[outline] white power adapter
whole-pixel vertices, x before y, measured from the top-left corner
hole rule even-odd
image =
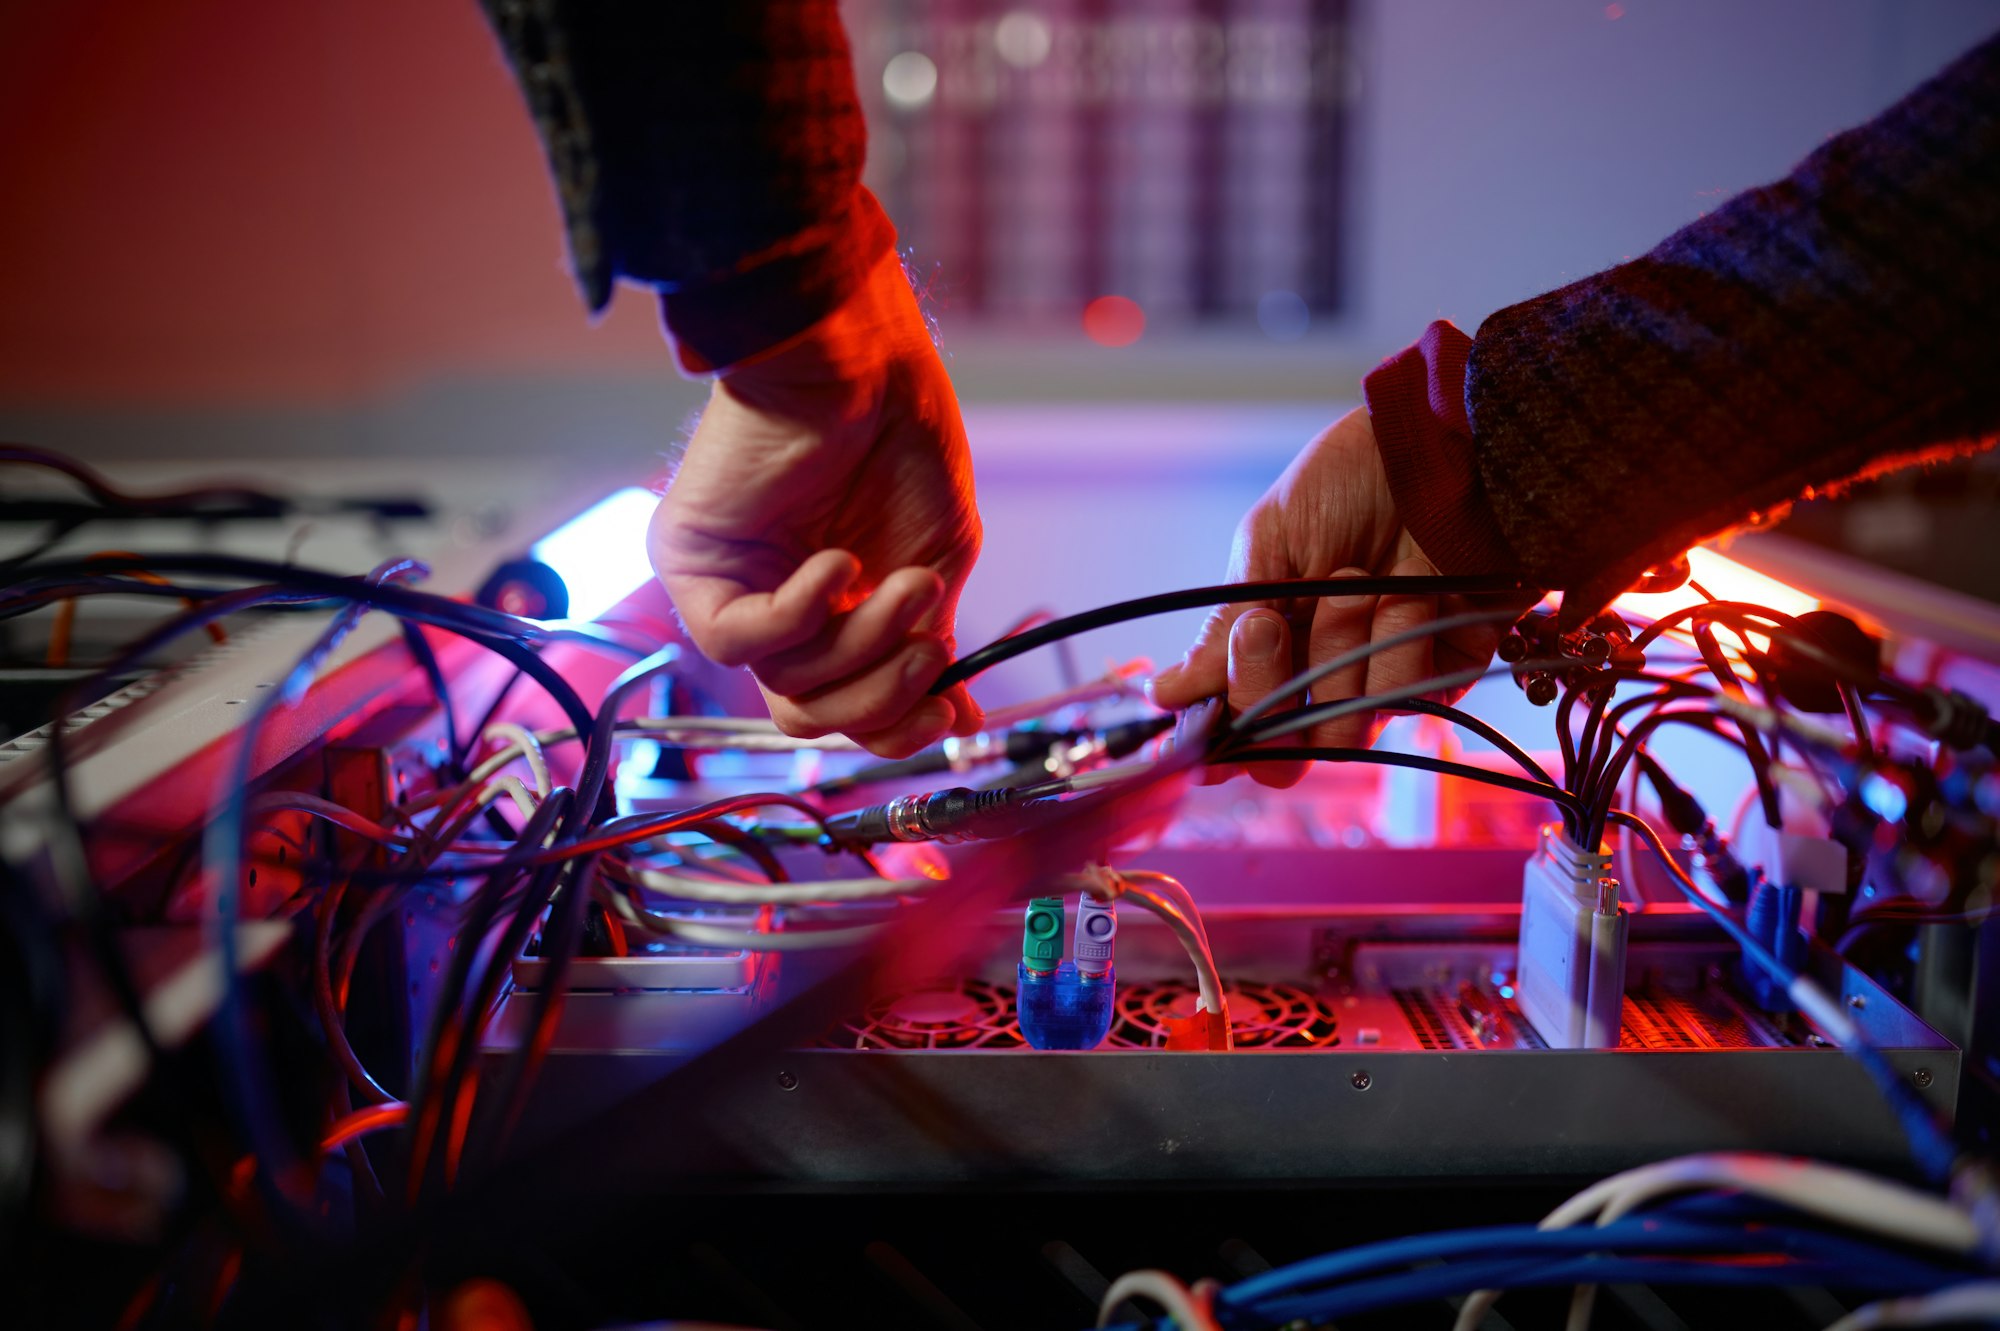
[[[1555,1048],[1616,1048],[1621,1034],[1628,915],[1619,902],[1618,883],[1605,875],[1611,856],[1582,850],[1557,823],[1543,827],[1540,842],[1525,866],[1516,984],[1518,1006],[1547,1044]]]

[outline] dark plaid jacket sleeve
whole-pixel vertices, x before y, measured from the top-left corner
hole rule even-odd
[[[1369,376],[1368,394],[1393,491],[1420,545],[1449,552],[1443,564],[1498,566],[1569,594],[1576,608],[1601,606],[1646,568],[1715,533],[1823,488],[1922,457],[1979,446],[2000,428],[2000,38],[1980,46],[1872,122],[1827,141],[1784,180],[1739,195],[1636,260],[1494,314],[1470,342],[1446,324]]]
[[[604,309],[619,278],[650,285],[660,291],[665,318],[691,368],[724,367],[800,333],[850,295],[893,244],[893,228],[859,180],[867,143],[846,38],[833,0],[480,0],[540,132],[564,216],[573,268],[585,303],[594,312]]]

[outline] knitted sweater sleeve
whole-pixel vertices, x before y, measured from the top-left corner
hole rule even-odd
[[[1737,196],[1637,260],[1493,314],[1470,343],[1446,324],[1368,377],[1368,395],[1393,492],[1418,544],[1452,551],[1447,563],[1504,567],[1541,586],[1564,589],[1572,612],[1595,610],[1653,566],[1717,532],[1828,486],[1930,455],[1968,449],[2000,432],[2000,343],[1993,320],[2000,307],[2000,37],[1974,50],[1874,121],[1829,140],[1782,181]]]
[[[480,0],[539,130],[563,212],[575,277],[587,307],[601,312],[620,278],[655,287],[684,365],[696,371],[726,366],[783,342],[813,324],[855,292],[894,242],[893,227],[859,180],[867,142],[847,43],[835,0]]]

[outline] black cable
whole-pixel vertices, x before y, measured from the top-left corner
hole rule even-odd
[[[1658,684],[1654,691],[1623,701],[1603,712],[1597,726],[1590,734],[1591,743],[1588,748],[1579,747],[1584,769],[1575,787],[1590,806],[1607,786],[1614,789],[1622,774],[1623,762],[1617,762],[1619,772],[1607,778],[1607,772],[1614,764],[1623,733],[1619,726],[1630,713],[1649,707],[1656,709],[1684,699],[1703,699],[1713,696],[1714,691],[1692,682],[1668,679],[1646,681]]]
[[[1744,750],[1749,759],[1767,826],[1775,828],[1782,826],[1782,813],[1777,789],[1771,775],[1771,756],[1756,728],[1738,719],[1735,723],[1742,738]],[[1715,635],[1712,623],[1697,621],[1692,633],[1704,661],[1726,694],[1740,698],[1745,697],[1741,681],[1728,661]]]
[[[478,722],[464,737],[464,749],[456,755],[456,766],[463,771],[472,751],[494,720],[513,689],[523,677],[523,672],[518,669],[503,682]]]
[[[70,458],[25,444],[0,443],[0,463],[36,466],[62,475],[75,483],[107,511],[144,516],[163,514],[200,517],[204,509],[247,510],[274,516],[290,510],[290,502],[276,495],[246,487],[222,486],[199,487],[150,495],[134,495],[118,489],[98,472]]]
[[[1583,687],[1571,686],[1566,688],[1558,705],[1555,726],[1564,772],[1564,784],[1570,788],[1575,788],[1581,776],[1578,743],[1572,727],[1572,720],[1575,704],[1585,691]]]
[[[407,621],[402,621],[399,626],[407,648],[424,674],[440,709],[446,734],[447,776],[453,782],[462,781],[465,775],[461,763],[461,737],[454,700],[437,657],[420,628]]]
[[[1225,760],[1231,764],[1253,762],[1304,762],[1323,761],[1368,763],[1413,768],[1514,790],[1549,800],[1581,819],[1582,811],[1575,796],[1557,786],[1429,756],[1381,750],[1325,746],[1282,746],[1254,749],[1232,755]]]
[[[178,635],[228,614],[302,591],[387,612],[464,636],[498,653],[524,671],[552,697],[581,735],[590,731],[594,718],[568,683],[527,647],[547,636],[538,624],[440,595],[297,566],[223,556],[179,552],[160,555],[105,555],[88,561],[54,562],[33,570],[37,576],[82,577],[107,572],[172,570],[232,577],[267,579],[266,584],[223,594],[198,604],[141,639],[142,647],[126,649],[119,666],[140,660]]]
[[[1634,752],[1642,748],[1653,732],[1663,725],[1674,724],[1692,725],[1727,743],[1740,747],[1734,736],[1722,728],[1713,713],[1685,709],[1672,711],[1665,710],[1661,707],[1633,726],[1597,783],[1587,805],[1590,815],[1585,831],[1601,839],[1607,821],[1611,815],[1610,804],[1615,795],[1619,778]]]
[[[1483,738],[1510,758],[1533,780],[1557,788],[1563,788],[1523,747],[1496,727],[1463,709],[1421,698],[1403,700],[1395,704],[1398,709],[1444,719]],[[1313,712],[1326,703],[1269,715],[1255,722],[1243,735],[1244,742],[1254,743],[1269,733],[1309,728]],[[1225,753],[1234,747],[1225,746]]]
[[[1470,576],[1402,576],[1266,580],[1195,588],[1143,597],[1060,618],[995,641],[949,665],[929,691],[937,695],[1005,661],[1077,634],[1159,614],[1247,601],[1290,600],[1338,596],[1425,595],[1483,596],[1528,593],[1518,579],[1487,575]]]
[[[1859,690],[1848,681],[1838,681],[1837,686],[1844,711],[1853,731],[1858,754],[1864,764],[1872,762],[1875,756],[1874,740]]]
[[[594,720],[572,688],[511,634],[526,636],[533,626],[493,612],[468,613],[473,607],[388,584],[227,557],[196,555],[161,557],[168,566],[227,576],[276,575],[282,582],[303,582],[307,589],[337,596],[352,607],[376,606],[464,635],[496,652],[536,679],[572,718],[582,733],[588,733]],[[62,724],[51,727],[46,750],[57,816],[53,858],[70,880],[67,896],[120,1007],[137,1030],[155,1068],[168,1065],[147,1019],[136,983],[124,964],[100,891],[90,873],[83,848],[84,831],[71,798]],[[146,634],[94,678],[126,668],[181,635],[283,592],[282,587],[250,587],[209,599]],[[89,561],[90,573],[148,567],[146,556],[121,556]],[[58,563],[35,570],[39,575],[72,576],[84,572]],[[74,710],[77,691],[92,682],[87,679],[71,690],[57,710],[60,717]],[[268,1168],[259,1171],[260,1180],[276,1175]]]
[[[411,1109],[404,1135],[413,1138],[426,1118],[448,1131],[455,1112],[456,1088],[476,1051],[471,1032],[497,993],[502,974],[511,967],[539,909],[560,868],[560,863],[545,866],[533,875],[526,898],[516,908],[500,941],[495,945],[476,991],[479,1000],[468,1009],[464,996],[471,974],[520,866],[494,866],[484,871],[485,880],[470,900],[461,933],[469,945],[454,949],[434,1002],[409,1101]],[[537,844],[553,830],[574,802],[574,792],[563,786],[552,790],[523,828],[522,835]],[[457,1022],[464,1025],[450,1058],[440,1058],[447,1029]],[[431,1101],[438,1100],[439,1109],[431,1111]],[[412,1169],[424,1163],[412,1160]]]

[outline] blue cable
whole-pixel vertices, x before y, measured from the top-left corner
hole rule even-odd
[[[141,637],[98,672],[98,677],[129,668],[173,640],[234,613],[261,605],[332,597],[344,605],[334,622],[287,673],[280,686],[266,693],[244,723],[230,788],[204,838],[204,859],[218,867],[218,948],[224,982],[216,1023],[224,1062],[223,1085],[229,1109],[263,1167],[257,1173],[259,1186],[276,1202],[275,1180],[293,1155],[281,1132],[272,1125],[268,1090],[249,1020],[235,930],[251,761],[257,734],[280,698],[293,699],[310,684],[319,667],[366,609],[383,609],[408,622],[429,624],[468,638],[501,655],[546,690],[582,735],[592,734],[597,720],[572,687],[526,644],[545,636],[534,623],[396,585],[387,579],[424,571],[415,561],[391,561],[366,580],[227,556],[176,555],[158,557],[111,557],[73,566],[54,564],[33,571],[45,577],[62,576],[108,589],[98,574],[163,565],[228,576],[273,578],[277,585],[255,586],[214,595]],[[60,811],[70,813],[60,726],[52,735],[48,757]],[[147,594],[177,595],[191,589],[147,586]]]
[[[1753,1236],[1742,1226],[1778,1212],[1776,1208],[1746,1205],[1739,1197],[1708,1194],[1680,1200],[1606,1225],[1544,1230],[1529,1225],[1495,1226],[1405,1237],[1316,1257],[1249,1278],[1221,1291],[1218,1302],[1224,1305],[1255,1303],[1309,1286],[1345,1280],[1384,1268],[1513,1250],[1524,1256],[1578,1254],[1635,1248],[1651,1251],[1780,1251],[1833,1256],[1842,1261],[1901,1260],[1899,1253],[1864,1240],[1780,1223],[1762,1223]]]
[[[1959,1153],[1956,1146],[1938,1126],[1928,1106],[1857,1030],[1853,1042],[1839,1045],[1868,1072],[1904,1131],[1914,1160],[1928,1182],[1940,1187],[1948,1184]],[[1799,974],[1770,951],[1733,914],[1697,891],[1648,823],[1622,811],[1613,811],[1612,817],[1639,834],[1642,841],[1665,864],[1677,887],[1715,922],[1758,968],[1788,990]]]
[[[323,664],[365,613],[366,606],[352,603],[343,609],[270,691],[263,693],[245,721],[219,810],[203,834],[203,863],[211,868],[215,894],[211,932],[219,954],[224,984],[217,1019],[223,1045],[234,1055],[221,1060],[226,1103],[259,1164],[258,1185],[270,1196],[278,1196],[278,1177],[291,1175],[295,1155],[277,1123],[271,1087],[258,1041],[254,1037],[242,978],[236,924],[241,916],[240,889],[247,838],[247,803],[254,770],[256,737],[276,707],[298,703]],[[369,576],[374,584],[427,575],[429,568],[413,559],[387,561]]]
[[[1964,1279],[1966,1273],[1901,1259],[1864,1269],[1840,1261],[1810,1259],[1763,1266],[1637,1257],[1573,1257],[1534,1265],[1512,1258],[1462,1262],[1447,1267],[1376,1278],[1317,1294],[1267,1302],[1226,1319],[1233,1328],[1284,1323],[1301,1318],[1317,1322],[1484,1289],[1619,1283],[1742,1286],[1822,1285],[1875,1292],[1928,1291]]]

